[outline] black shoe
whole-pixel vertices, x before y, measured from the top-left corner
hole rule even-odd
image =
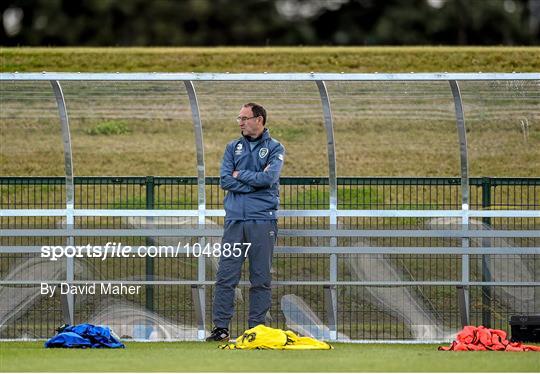
[[[227,341],[228,343],[230,335],[229,334],[229,330],[226,328],[220,328],[216,327],[211,331],[211,335],[205,339],[207,342],[218,341]]]

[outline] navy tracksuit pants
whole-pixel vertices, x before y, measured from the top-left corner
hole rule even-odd
[[[215,327],[224,328],[229,328],[229,324],[234,312],[234,303],[235,289],[240,281],[243,262],[249,258],[249,278],[251,285],[249,291],[249,316],[248,321],[249,329],[265,322],[265,317],[271,305],[271,268],[274,245],[277,237],[277,220],[249,220],[247,221],[225,221],[224,232],[222,243],[222,255],[220,259],[216,279],[213,302],[212,318]],[[223,255],[223,246],[226,242],[232,246],[236,243],[252,243],[245,257],[246,246],[242,246],[242,255],[238,257]]]

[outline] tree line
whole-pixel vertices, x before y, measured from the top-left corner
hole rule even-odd
[[[6,0],[0,6],[2,16],[1,45],[8,46],[223,46],[233,45],[260,46],[314,45],[537,45],[540,41],[540,0],[233,0]]]

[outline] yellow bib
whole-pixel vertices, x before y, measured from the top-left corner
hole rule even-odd
[[[224,349],[245,349],[243,350],[260,349],[293,350],[334,349],[330,344],[308,337],[299,337],[291,331],[287,331],[271,328],[261,324],[251,329],[246,330],[242,335],[237,338],[235,344],[228,344],[220,345],[219,348]]]

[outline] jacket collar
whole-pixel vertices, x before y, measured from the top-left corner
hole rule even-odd
[[[251,142],[259,142],[265,140],[270,139],[270,133],[268,129],[269,128],[264,128],[263,132],[258,138],[254,139],[249,138],[246,136],[242,135],[242,138],[246,140],[244,141]]]

